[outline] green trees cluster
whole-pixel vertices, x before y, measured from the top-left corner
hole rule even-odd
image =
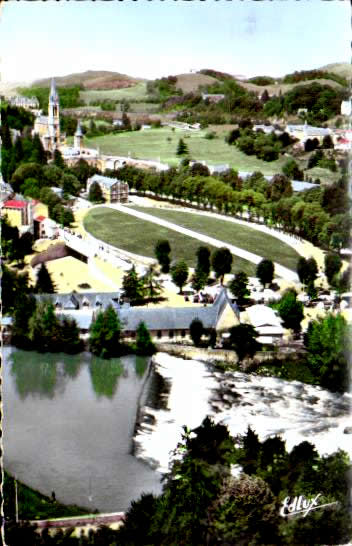
[[[349,371],[349,367],[348,363],[349,357],[351,333],[351,328],[341,314],[335,315],[329,314],[323,318],[319,318],[309,323],[307,331],[304,335],[304,342],[307,352],[307,363],[313,375],[318,381],[321,386],[332,391],[344,392],[348,389]]]
[[[289,114],[296,114],[299,108],[307,108],[308,112],[307,122],[311,124],[320,124],[337,115],[339,115],[341,102],[345,96],[345,90],[334,88],[314,82],[306,85],[298,85],[283,95],[278,97],[273,97],[264,104],[263,113],[268,116],[282,116],[284,113]]]
[[[22,348],[36,350],[40,352],[65,352],[70,354],[74,354],[83,350],[83,344],[79,336],[79,330],[75,320],[65,316],[60,316],[56,315],[54,306],[51,302],[43,300],[36,302],[33,296],[29,294],[24,294],[20,297],[16,297],[13,313],[13,331],[12,341],[15,346]]]

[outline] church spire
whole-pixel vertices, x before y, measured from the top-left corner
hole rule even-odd
[[[51,81],[51,86],[50,91],[49,100],[53,102],[57,102],[58,100],[58,95],[57,93],[55,80],[53,77]]]

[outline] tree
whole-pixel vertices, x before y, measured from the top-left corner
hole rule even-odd
[[[263,259],[257,266],[256,271],[256,275],[264,287],[272,282],[274,277],[274,264],[271,260],[267,259]]]
[[[196,270],[203,273],[208,276],[209,276],[210,272],[210,252],[209,248],[204,246],[199,246],[196,253],[197,259],[197,263]]]
[[[93,202],[94,203],[103,203],[105,200],[100,186],[97,182],[93,182],[90,187],[88,197],[89,201]]]
[[[172,267],[171,272],[171,276],[174,283],[178,286],[180,290],[180,294],[182,294],[182,289],[185,283],[187,282],[189,271],[187,264],[184,260],[181,260],[178,262]]]
[[[267,187],[267,198],[273,201],[278,201],[284,197],[291,197],[293,192],[291,183],[287,176],[279,174],[275,174],[272,178]]]
[[[148,268],[145,274],[142,278],[143,283],[146,295],[151,299],[159,297],[162,290],[161,282],[158,278],[160,275],[156,269],[156,265],[153,262]]]
[[[256,340],[257,334],[253,326],[248,324],[241,324],[232,327],[229,331],[230,335],[228,343],[231,348],[236,351],[240,363],[246,357],[252,358],[256,352],[260,349],[260,344]]]
[[[41,293],[48,294],[55,293],[55,286],[52,280],[45,263],[43,263],[38,271],[36,283],[34,289],[35,293]]]
[[[33,295],[23,293],[16,296],[14,303],[13,320],[11,342],[14,346],[24,349],[29,349],[31,342],[28,335],[29,333],[29,321],[36,308],[36,302]]]
[[[342,261],[339,255],[333,253],[329,253],[325,255],[324,262],[325,270],[325,274],[330,285],[334,284],[333,283],[334,278],[339,272],[342,266]]]
[[[61,152],[57,149],[54,150],[53,159],[53,164],[61,169],[64,169],[65,167],[65,163],[63,159]]]
[[[304,336],[304,342],[307,352],[307,362],[312,371],[315,376],[320,378],[319,384],[324,387],[332,391],[342,392],[348,388],[349,371],[348,366],[348,357],[350,341],[350,328],[343,316],[339,314],[335,316],[333,314],[329,314],[323,318],[319,318],[310,322],[306,333]]]
[[[61,347],[60,330],[60,325],[58,317],[56,316],[53,304],[49,301],[42,301],[37,303],[35,311],[29,320],[29,339],[31,340],[33,348],[41,352],[55,352],[60,351]]]
[[[137,303],[143,300],[144,294],[144,286],[143,279],[139,278],[134,265],[133,265],[131,269],[124,275],[122,283],[124,298],[128,299],[132,305]]]
[[[197,263],[194,274],[192,277],[192,287],[197,291],[201,290],[205,285],[208,279],[210,271],[210,252],[209,248],[204,246],[200,246],[197,250]]]
[[[213,253],[211,257],[211,264],[216,276],[216,278],[220,278],[221,286],[224,280],[224,275],[230,273],[232,265],[233,258],[231,253],[227,247],[223,247],[219,249],[216,249]]]
[[[65,198],[68,198],[71,194],[75,196],[77,196],[80,190],[80,184],[76,176],[70,173],[64,173],[61,180],[61,184]]]
[[[301,326],[301,322],[304,317],[304,310],[302,302],[297,301],[297,294],[295,290],[289,289],[284,293],[277,306],[278,312],[283,321],[284,327],[291,329],[296,333],[300,332]]]
[[[250,295],[250,291],[248,288],[248,277],[246,273],[240,270],[234,277],[232,281],[228,285],[232,293],[235,297],[238,305],[243,306],[248,300],[248,296]]]
[[[205,332],[203,324],[201,320],[197,318],[193,319],[190,325],[190,335],[193,342],[196,347],[199,347],[200,345],[201,340],[202,336]]]
[[[326,135],[323,137],[322,146],[325,149],[333,149],[334,147],[334,145],[332,137],[330,135]]]
[[[155,345],[152,341],[150,333],[146,326],[144,322],[140,322],[137,329],[136,336],[136,354],[141,355],[153,355],[156,351]]]
[[[89,344],[91,352],[96,355],[105,358],[109,358],[120,355],[121,349],[120,343],[121,325],[118,316],[112,306],[108,306],[104,311],[100,311],[91,325],[90,330]]]
[[[303,173],[304,172],[299,169],[298,165],[294,159],[289,159],[285,164],[282,169],[283,174],[287,176],[289,179],[294,180],[303,180],[304,176]]]
[[[309,277],[310,270],[308,265],[307,263],[307,259],[303,257],[300,257],[297,263],[297,272],[299,279],[302,284],[307,284]]]
[[[311,257],[307,260],[308,274],[308,278],[307,282],[308,284],[310,283],[314,284],[315,281],[318,275],[318,266],[316,260],[312,257]]]
[[[180,138],[178,144],[176,152],[176,155],[180,156],[189,154],[188,153],[188,148],[182,138]]]
[[[171,248],[169,243],[168,240],[160,240],[156,243],[155,250],[155,254],[158,261],[161,267],[161,268],[162,273],[168,273],[170,269],[170,259],[169,255],[171,251]]]

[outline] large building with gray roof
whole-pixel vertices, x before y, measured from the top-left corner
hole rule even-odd
[[[239,324],[239,311],[236,305],[232,303],[228,297],[226,289],[224,287],[219,293],[214,303],[200,306],[178,307],[133,307],[122,303],[121,293],[117,292],[109,293],[82,293],[54,294],[40,294],[35,296],[38,301],[47,300],[52,302],[58,315],[67,316],[76,320],[82,334],[87,334],[92,322],[100,311],[105,309],[110,305],[115,309],[121,321],[123,338],[132,340],[136,337],[136,333],[139,323],[144,322],[154,340],[163,341],[177,341],[189,338],[191,322],[195,319],[199,319],[207,331],[213,329],[220,334],[235,325]]]

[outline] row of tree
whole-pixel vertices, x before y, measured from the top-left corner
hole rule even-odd
[[[223,213],[243,217],[250,221],[263,222],[269,226],[278,228],[306,239],[325,248],[340,251],[341,248],[348,246],[350,229],[352,224],[349,210],[348,187],[348,176],[344,175],[336,182],[328,186],[321,187],[303,192],[294,196],[291,183],[285,175],[274,175],[270,182],[266,181],[262,173],[254,173],[243,181],[232,168],[218,176],[208,176],[204,173],[193,175],[189,166],[182,167],[178,171],[174,169],[159,173],[150,173],[131,167],[124,167],[116,171],[109,170],[105,174],[127,181],[131,187],[143,193],[150,191],[161,198],[172,198],[184,203],[217,210]]]

